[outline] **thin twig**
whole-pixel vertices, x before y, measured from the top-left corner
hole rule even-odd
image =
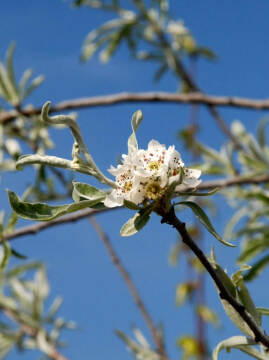
[[[29,336],[32,338],[36,339],[38,343],[38,338],[41,334],[38,329],[22,322],[17,315],[16,312],[8,308],[8,309],[4,308],[2,304],[0,308],[0,309],[7,317],[17,323],[20,327],[20,329],[21,333]],[[43,346],[40,346],[39,350],[41,351],[51,359],[54,360],[67,360],[67,358],[63,355],[51,344],[46,340],[46,336],[47,335],[43,334],[42,341],[42,343],[45,342]]]
[[[51,113],[67,111],[102,106],[110,106],[123,103],[132,103],[157,102],[181,104],[179,103],[188,104],[190,103],[210,106],[235,107],[256,110],[269,110],[269,99],[254,99],[231,96],[215,96],[209,95],[199,92],[192,92],[187,94],[183,94],[164,92],[148,92],[132,93],[124,92],[115,94],[66,100],[52,106],[50,110]],[[16,110],[1,112],[0,115],[0,123],[6,124],[21,114],[25,116],[37,115],[41,113],[41,106],[29,109],[21,109],[19,114]]]
[[[240,185],[255,185],[269,182],[269,175],[260,175],[258,176],[238,176],[226,179],[216,180],[210,181],[206,181],[200,184],[197,189],[202,190],[210,190],[216,188],[224,189],[225,188]]]
[[[156,346],[161,359],[166,360],[168,359],[162,338],[159,334],[158,330],[155,326],[153,321],[149,313],[144,304],[138,291],[135,286],[133,281],[130,276],[128,272],[122,263],[114,249],[108,237],[104,232],[99,224],[92,215],[89,220],[95,229],[100,238],[103,242],[109,254],[111,260],[122,276],[133,298],[149,329]]]
[[[96,210],[90,209],[85,209],[72,214],[67,215],[57,219],[51,221],[39,223],[19,228],[8,234],[4,235],[4,240],[10,241],[27,235],[34,235],[39,232],[46,229],[56,226],[64,224],[78,221],[85,218],[89,216],[95,215],[109,211],[114,211],[120,208],[111,208],[109,209]],[[261,175],[263,176],[249,177],[236,177],[229,179],[209,181],[203,183],[198,186],[197,190],[209,190],[217,188],[223,189],[229,187],[240,185],[246,185],[266,183],[269,182],[269,175]]]
[[[181,236],[183,243],[188,246],[197,257],[203,265],[214,281],[219,291],[219,295],[221,299],[227,301],[237,313],[238,313],[254,334],[254,338],[256,342],[264,345],[266,349],[269,349],[269,339],[256,324],[243,305],[236,301],[235,299],[226,288],[222,281],[215,270],[202,251],[197,245],[191,238],[186,229],[185,224],[178,219],[175,214],[174,208],[172,206],[170,210],[167,214],[163,214],[162,223],[166,223],[174,227],[178,232]]]

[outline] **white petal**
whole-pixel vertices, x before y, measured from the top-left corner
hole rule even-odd
[[[170,185],[175,182],[179,182],[181,176],[179,175],[181,174],[177,174],[177,175],[169,177],[168,185]]]
[[[175,192],[180,192],[184,191],[189,187],[183,184],[181,184],[177,186],[176,185]]]
[[[195,169],[185,168],[187,169],[184,169],[185,178],[194,178],[198,179],[199,178],[201,174],[201,170]]]
[[[145,196],[144,192],[140,191],[141,192],[137,191],[133,191],[130,193],[129,200],[138,205],[138,204],[142,203],[145,197]]]
[[[116,169],[115,167],[111,165],[109,169],[108,168],[108,173],[109,171],[112,175],[116,176],[120,173],[122,172],[122,165],[118,165]]]
[[[119,196],[119,195],[116,189],[115,190],[111,190],[113,191],[105,198],[104,203],[105,206],[110,208],[120,206],[124,205],[123,204],[123,200],[124,202],[123,196]]]
[[[184,164],[179,153],[175,148],[174,146],[170,146],[166,152],[165,159],[165,164],[166,164],[172,169],[177,169],[184,166]]]
[[[194,178],[186,178],[188,179],[184,179],[183,184],[184,184],[188,187],[197,187],[202,181],[203,180],[198,180]]]

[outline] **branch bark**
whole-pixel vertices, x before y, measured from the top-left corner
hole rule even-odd
[[[246,310],[244,306],[236,301],[231,295],[222,282],[215,270],[202,251],[191,238],[186,229],[185,224],[178,219],[175,214],[174,208],[171,207],[170,211],[163,215],[161,223],[166,223],[170,225],[176,229],[180,235],[184,244],[188,246],[197,257],[203,265],[215,283],[219,291],[219,296],[224,300],[228,302],[237,312],[253,332],[255,341],[259,343],[264,345],[266,349],[269,349],[269,339],[261,330]]]
[[[163,103],[186,104],[198,104],[208,106],[235,107],[256,110],[269,110],[269,99],[258,100],[233,96],[214,96],[205,94],[198,91],[186,94],[182,94],[165,92],[149,92],[131,93],[125,92],[116,94],[82,98],[66,100],[52,106],[50,110],[51,113],[67,111],[102,106],[109,106],[128,103],[154,103],[158,102]],[[23,109],[18,112],[16,110],[0,112],[0,123],[5,124],[11,121],[21,114],[25,116],[39,115],[41,112],[41,106],[29,109]]]
[[[92,215],[89,219],[106,248],[112,262],[118,270],[123,278],[134,300],[136,305],[143,317],[151,333],[153,339],[156,345],[160,358],[164,360],[168,360],[166,353],[164,344],[162,339],[148,311],[145,306],[139,293],[135,286],[133,281],[131,277],[119,258],[110,241],[108,237],[104,232],[99,224]]]

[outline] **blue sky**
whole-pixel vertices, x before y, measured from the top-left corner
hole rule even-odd
[[[15,65],[18,76],[26,67],[32,67],[36,74],[45,74],[46,81],[29,101],[38,106],[50,99],[53,103],[66,99],[114,93],[122,91],[149,91],[153,90],[176,91],[178,85],[170,74],[157,84],[153,83],[154,65],[133,61],[124,48],[106,65],[100,64],[97,57],[83,65],[79,62],[80,47],[86,34],[106,18],[103,13],[84,8],[75,10],[70,7],[70,1],[10,0],[1,3],[0,50],[2,58],[11,41],[16,40]],[[112,265],[104,248],[88,221],[71,224],[45,231],[35,236],[27,236],[14,242],[17,249],[34,259],[39,259],[47,263],[52,295],[60,295],[64,297],[61,315],[78,323],[78,331],[64,334],[69,344],[64,353],[71,359],[95,359],[104,360],[112,357],[120,360],[132,358],[112,331],[118,328],[131,335],[131,327],[134,323],[149,335],[147,330],[120,276]],[[201,87],[210,94],[231,95],[259,98],[268,97],[269,63],[268,41],[269,25],[268,21],[269,3],[264,0],[257,2],[246,0],[218,2],[211,0],[205,0],[201,2],[185,0],[170,0],[175,18],[183,19],[200,44],[210,47],[219,57],[215,63],[200,61],[198,68],[198,80]],[[169,356],[175,359],[179,357],[175,342],[178,335],[191,332],[193,328],[191,311],[177,308],[174,301],[176,284],[186,276],[186,270],[182,261],[176,269],[168,266],[168,254],[176,239],[176,233],[167,226],[161,224],[157,217],[153,216],[151,223],[136,236],[122,239],[119,235],[120,226],[131,216],[130,211],[124,210],[98,216],[98,220],[107,233],[142,294],[143,298],[155,321],[163,323]],[[184,151],[176,136],[177,131],[188,123],[189,107],[181,105],[171,105],[133,104],[79,111],[79,122],[90,150],[99,166],[104,170],[116,161],[119,154],[126,152],[126,141],[130,131],[130,118],[132,113],[139,108],[144,112],[144,120],[138,135],[142,148],[153,138],[167,145],[174,144],[184,157]],[[221,316],[222,325],[219,331],[209,328],[209,339],[211,348],[226,337],[238,334],[237,330],[224,316],[211,281],[207,281],[207,300]],[[218,148],[224,140],[222,135],[204,108],[199,111],[199,121],[203,130],[200,135],[201,141]],[[2,207],[8,207],[4,189],[8,187],[19,194],[25,185],[31,183],[31,169],[26,169],[21,173],[4,174],[1,184]],[[231,109],[220,109],[227,123],[238,118],[254,131],[258,121],[265,113]],[[210,235],[206,237],[207,250],[214,243],[219,261],[231,272],[235,270],[232,265],[238,251],[218,245]],[[73,141],[67,130],[53,131],[53,139],[56,145],[53,154],[69,156]],[[232,211],[222,206],[215,224],[221,234],[228,216]],[[255,299],[258,305],[268,306],[261,282],[255,288]],[[10,359],[37,359],[36,353],[29,352],[22,356],[13,351]],[[235,352],[231,355],[223,354],[222,359],[246,359],[245,355]],[[78,175],[77,179],[93,183],[90,179]],[[190,214],[186,212],[183,220],[191,219]]]

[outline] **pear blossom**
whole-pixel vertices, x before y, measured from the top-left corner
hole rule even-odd
[[[125,200],[130,201],[137,205],[144,202],[153,201],[164,196],[169,187],[174,186],[174,191],[177,192],[183,191],[188,188],[194,188],[200,184],[201,180],[198,180],[201,174],[200,170],[185,168],[179,152],[175,150],[175,146],[169,146],[167,150],[166,147],[155,140],[150,140],[147,150],[141,149],[132,149],[128,155],[122,154],[122,163],[115,168],[112,165],[108,171],[116,178],[116,188],[111,191],[104,201],[105,206],[110,207],[122,206]]]

